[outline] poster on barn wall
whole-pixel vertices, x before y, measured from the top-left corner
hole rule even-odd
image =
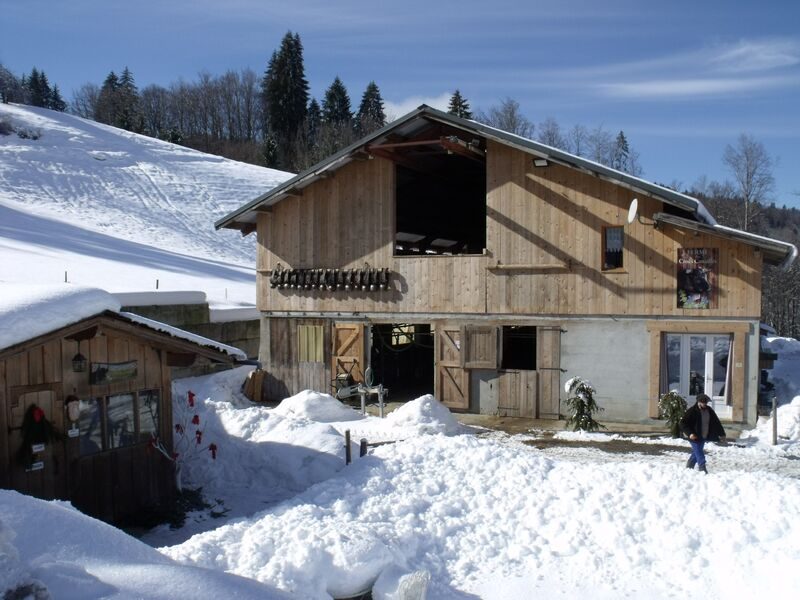
[[[684,309],[708,309],[717,308],[717,291],[719,255],[718,248],[679,248],[677,264],[677,307]]]

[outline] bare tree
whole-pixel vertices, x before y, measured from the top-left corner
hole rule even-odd
[[[88,119],[93,119],[96,112],[100,90],[99,86],[93,83],[84,83],[77,91],[73,92],[73,96],[71,104],[71,112],[76,115]]]
[[[537,138],[539,142],[558,149],[566,150],[569,144],[564,136],[562,135],[559,123],[553,117],[548,117],[537,126]]]
[[[507,132],[528,138],[532,137],[534,130],[534,124],[527,119],[521,112],[519,103],[508,97],[503,100],[499,106],[493,106],[488,109],[488,112],[478,111],[475,118],[478,121]]]
[[[738,191],[744,204],[744,213],[742,227],[745,231],[749,230],[756,206],[766,200],[774,188],[773,166],[774,162],[763,145],[750,135],[746,134],[740,134],[735,147],[728,144],[725,149],[723,156],[723,162],[731,171],[738,187]]]
[[[588,152],[589,132],[586,127],[580,124],[575,124],[567,135],[567,150],[571,153],[577,156],[583,156]]]

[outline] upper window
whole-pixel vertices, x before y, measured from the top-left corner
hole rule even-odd
[[[624,231],[624,227],[605,227],[603,230],[603,270],[623,269],[623,251]]]
[[[537,330],[535,326],[503,326],[502,331],[502,369],[525,370],[536,370]]]

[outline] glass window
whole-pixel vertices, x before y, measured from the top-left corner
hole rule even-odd
[[[113,449],[132,445],[136,442],[135,435],[134,412],[134,395],[129,393],[109,396],[107,400],[107,430],[106,434],[107,444],[107,449]]]
[[[159,429],[159,390],[148,390],[138,393],[138,406],[139,422],[138,437],[139,441],[145,442],[149,441],[154,435],[158,435]]]
[[[603,231],[603,270],[608,270],[623,268],[623,249],[624,227],[606,227]]]
[[[101,417],[101,404],[102,400],[94,399],[80,400],[80,414],[78,423],[80,432],[80,455],[90,455],[99,452],[103,449],[102,420]]]

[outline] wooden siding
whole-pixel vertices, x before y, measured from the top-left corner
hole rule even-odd
[[[272,401],[279,401],[306,389],[312,389],[330,393],[332,376],[330,366],[331,344],[330,321],[315,319],[285,319],[269,318],[262,321],[262,327],[266,329],[263,342],[268,348],[262,348],[263,367],[266,374],[262,389],[262,398]],[[299,363],[299,325],[322,326],[323,338],[323,360],[319,362],[307,362]]]
[[[21,415],[30,403],[37,401],[58,430],[63,432],[70,427],[65,419],[64,400],[70,394],[82,399],[97,398],[120,393],[157,389],[160,395],[160,438],[171,448],[172,424],[171,374],[166,361],[167,352],[155,348],[151,342],[115,328],[113,323],[99,317],[92,324],[100,326],[94,338],[78,342],[67,338],[71,331],[57,332],[23,345],[16,352],[0,357],[0,485],[45,498],[67,498],[83,511],[109,521],[122,519],[145,507],[150,507],[169,499],[174,492],[174,471],[172,465],[145,443],[86,456],[80,455],[80,438],[67,438],[53,444],[41,456],[45,463],[44,470],[26,474],[14,461],[21,439],[17,431],[7,433],[10,425],[18,426]],[[88,372],[76,373],[72,370],[72,357],[80,351],[90,363],[138,361],[137,376],[129,380],[91,386]]]
[[[578,170],[556,165],[535,169],[530,154],[490,141],[487,150],[487,252],[480,256],[393,256],[395,167],[385,159],[352,162],[332,175],[305,188],[302,196],[287,198],[258,217],[259,308],[264,311],[308,312],[518,314],[563,315],[612,315],[757,318],[760,313],[761,256],[751,246],[710,235],[680,230],[667,224],[654,229],[651,216],[665,209],[660,202]],[[389,267],[394,274],[389,290],[378,292],[271,289],[268,273],[280,264],[284,268],[334,268]],[[719,252],[718,304],[713,309],[679,309],[676,298],[678,248],[717,248]],[[624,227],[623,268],[602,272],[602,230],[610,225]],[[631,198],[638,197],[642,221],[628,224],[625,218]]]

